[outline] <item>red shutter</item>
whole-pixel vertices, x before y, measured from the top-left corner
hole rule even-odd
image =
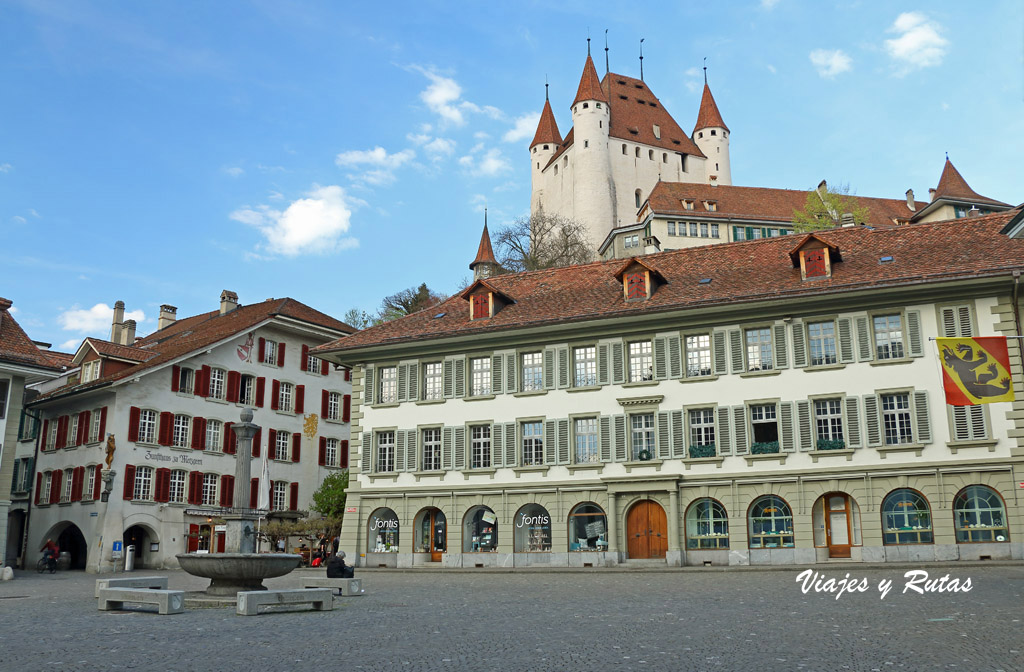
[[[277,347],[277,367],[284,367],[285,357],[285,342],[280,342]]]
[[[256,406],[262,408],[264,405],[265,383],[265,377],[258,377],[256,380],[256,396],[255,400]]]
[[[44,450],[48,447],[47,444],[49,433],[48,428],[50,421],[49,419],[44,420],[42,437],[41,438],[42,446]]]
[[[216,553],[224,553],[225,551],[226,532],[216,532]]]
[[[64,447],[66,427],[65,420],[66,422],[66,416],[60,416],[57,420],[57,433],[55,445],[56,450]]]
[[[98,434],[99,434],[98,439],[102,441],[105,439],[105,432],[107,416],[107,408],[105,405],[100,411],[100,420]],[[90,417],[91,419],[91,412]]]
[[[261,457],[262,429],[263,428],[259,428],[254,436],[252,440],[251,451],[253,457]],[[269,451],[268,456],[269,458]]]
[[[158,502],[169,502],[169,492],[170,468],[157,468],[156,475],[155,495],[154,500]]]
[[[342,421],[347,423],[350,422],[351,399],[351,395],[346,394],[343,398]]]
[[[289,503],[289,510],[294,511],[298,509],[298,491],[299,485],[296,481],[290,484]]]
[[[201,384],[199,388],[199,393],[201,397],[209,397],[209,389],[211,374],[211,367],[207,365],[203,365],[201,368]]]
[[[60,492],[62,480],[62,470],[56,470],[51,473],[51,480],[50,503],[53,504],[59,502],[60,498]]]
[[[240,373],[236,371],[229,371],[227,375],[227,381],[226,400],[229,402],[237,402],[239,398],[240,377]]]
[[[172,369],[171,392],[179,392],[180,367],[178,365],[172,365]]]
[[[221,477],[220,488],[220,506],[225,507],[230,507],[232,504],[232,494],[230,486],[233,477],[227,474],[223,474]]]
[[[269,429],[269,437],[267,451],[268,449],[267,455],[268,459],[276,459],[276,449],[277,431],[273,429]]]
[[[129,418],[129,422],[127,440],[131,442],[137,442],[138,438],[140,417],[140,408],[133,406],[130,409]]]
[[[75,467],[72,471],[71,501],[79,501],[81,498],[81,493],[82,483],[80,470],[85,469],[82,467]]]
[[[342,468],[348,468],[349,464],[349,440],[340,440],[340,461],[339,466]]]
[[[328,375],[329,369],[329,363],[325,360],[321,360],[320,367],[320,373],[324,376]]]
[[[234,433],[232,429],[232,423],[224,423],[223,432],[223,452],[227,454],[236,454],[236,447],[234,441]]]
[[[250,483],[250,508],[256,508],[258,503],[259,478],[251,478]]]
[[[301,439],[302,437],[301,432],[296,432],[292,434],[292,462],[300,462],[300,457]]]
[[[166,411],[159,414],[159,433],[158,444],[164,446],[171,446],[173,436],[174,414]]]
[[[37,476],[36,480],[35,497],[34,501],[35,505],[40,505],[40,500],[42,481],[43,476],[42,472],[37,472],[36,475]]]
[[[78,421],[75,442],[75,446],[82,445],[86,442],[87,434],[87,411],[83,411],[78,414]]]
[[[205,441],[204,422],[202,417],[194,417],[192,424],[191,448],[195,450],[203,450]]]
[[[98,501],[101,497],[102,489],[101,469],[101,465],[96,465],[95,468],[96,473],[94,481],[94,488],[93,499]]]
[[[278,410],[279,406],[279,402],[280,382],[275,379],[272,382],[272,389],[271,393],[270,406],[272,410]]]
[[[351,381],[351,369],[347,368],[344,371],[344,379],[347,383]]]
[[[319,437],[319,443],[318,466],[326,466],[326,444],[327,440],[326,437]]]
[[[327,390],[322,390],[321,401],[321,415],[324,419],[328,417],[328,413],[329,393]]]
[[[263,364],[265,356],[265,340],[262,336],[258,340],[258,362]]]
[[[303,371],[308,371],[308,353],[309,349],[308,345],[304,344],[301,347],[300,370]]]
[[[189,483],[188,502],[191,504],[200,504],[202,500],[202,472],[194,471],[189,471]]]
[[[134,491],[134,484],[136,468],[134,465],[126,465],[123,488],[123,499],[129,501],[133,499]]]
[[[197,551],[199,546],[199,526],[195,524],[189,524],[189,535],[187,541],[187,553],[193,553]]]
[[[295,392],[295,412],[301,415],[304,411],[304,385],[297,385]]]

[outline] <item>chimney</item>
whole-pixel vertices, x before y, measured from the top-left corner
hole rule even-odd
[[[929,188],[929,202],[930,202],[934,201],[936,193],[936,190],[933,188]]]
[[[914,193],[912,189],[908,189],[906,193],[907,203],[908,208],[912,211],[916,211],[916,206],[914,197]]]
[[[968,211],[966,216],[969,218],[981,216],[981,211],[977,207],[972,205],[971,209]]]
[[[132,346],[135,341],[136,328],[137,324],[135,320],[130,319],[123,322],[121,326],[122,328],[122,340],[120,341],[122,345]]]
[[[5,311],[11,308],[13,304],[10,300],[4,298],[0,298],[0,311]]]
[[[222,291],[220,298],[220,314],[223,315],[232,311],[238,307],[238,295],[234,292],[226,289]]]
[[[654,235],[643,238],[644,248],[644,254],[651,254],[661,252],[660,241]]]
[[[125,305],[123,301],[119,300],[115,302],[114,306],[110,338],[109,340],[114,343],[121,343],[122,339],[122,324],[124,321],[124,311]]]
[[[827,181],[823,179],[819,184],[816,189],[816,191],[823,200],[827,192]]]
[[[168,304],[160,305],[158,323],[158,330],[162,330],[176,321],[176,314],[177,308]]]
[[[853,214],[848,212],[841,214],[840,225],[843,227],[852,227],[856,226],[856,222]]]

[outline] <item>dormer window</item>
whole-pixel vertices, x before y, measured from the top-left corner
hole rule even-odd
[[[717,211],[717,201],[704,201],[704,205],[707,211],[712,212]]]
[[[694,201],[689,199],[683,199],[681,202],[685,210],[694,210]]]
[[[471,320],[490,318],[490,294],[478,294],[472,296],[471,302],[472,308],[472,313]]]
[[[802,280],[806,281],[831,277],[834,264],[842,260],[837,247],[828,243],[814,234],[808,234],[799,245],[789,253],[794,266],[800,268]]]
[[[584,102],[582,106],[584,110],[585,109],[588,109],[589,105],[588,103]]]
[[[661,138],[661,133],[660,126],[658,125],[653,125],[653,133],[655,138],[660,140]]]
[[[81,383],[87,383],[97,379],[100,377],[100,367],[101,363],[99,359],[98,359],[83,363],[81,370]]]
[[[646,274],[642,272],[633,272],[625,274],[626,286],[626,300],[647,299],[646,278]]]
[[[650,298],[658,284],[664,284],[665,280],[658,271],[649,266],[638,258],[634,257],[626,262],[615,275],[616,279],[622,282],[624,298],[627,302],[634,301],[642,301]]]
[[[826,262],[826,252],[823,248],[818,250],[807,250],[802,253],[803,260],[803,274],[805,278],[824,277],[827,275]]]

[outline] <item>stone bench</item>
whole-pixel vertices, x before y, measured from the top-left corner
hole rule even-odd
[[[172,614],[184,612],[184,591],[153,589],[125,588],[103,588],[99,590],[98,609],[105,611],[122,609],[125,602],[157,605],[159,614]]]
[[[333,610],[333,598],[331,589],[318,589],[273,590],[261,591],[243,591],[238,593],[236,611],[238,615],[250,616],[257,615],[259,606],[293,605],[298,604],[311,604],[314,611],[324,611]]]
[[[96,582],[95,593],[95,597],[99,598],[101,589],[108,588],[125,588],[162,589],[166,590],[168,587],[168,581],[167,577],[152,576],[146,577],[134,577],[114,578],[98,579]]]
[[[329,588],[339,590],[342,596],[358,596],[364,594],[361,584],[361,579],[336,578],[314,577],[304,577],[301,582],[302,588]]]

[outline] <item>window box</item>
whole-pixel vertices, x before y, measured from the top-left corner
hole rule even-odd
[[[833,439],[825,439],[819,438],[817,441],[816,448],[818,451],[841,450],[845,450],[845,441]]]
[[[701,458],[716,457],[716,445],[712,442],[711,444],[699,445],[691,445],[689,449],[689,457],[694,459]]]
[[[774,441],[770,442],[755,442],[750,447],[750,453],[753,455],[757,455],[776,454],[780,452],[780,446],[778,441]]]

